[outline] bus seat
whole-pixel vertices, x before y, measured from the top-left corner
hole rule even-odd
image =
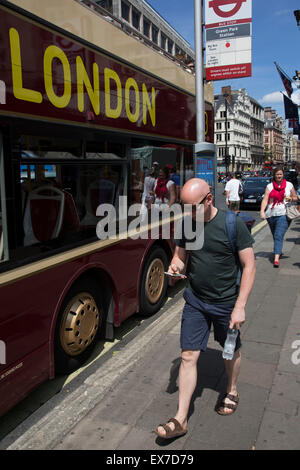
[[[91,183],[88,188],[87,193],[85,205],[86,213],[82,220],[80,224],[82,226],[96,226],[97,222],[99,221],[99,217],[96,216],[97,207],[101,204],[114,204],[116,191],[116,185],[112,181],[104,179],[100,179]]]
[[[64,210],[65,194],[59,189],[53,186],[42,186],[32,191],[28,195],[24,217],[24,231],[25,235],[24,240],[24,246],[32,245],[32,244],[40,242],[45,242],[51,239],[57,238],[59,236],[62,226]]]
[[[64,190],[63,192],[65,197],[64,211],[63,218],[61,233],[63,234],[66,232],[78,232],[79,230],[80,222],[79,218],[73,197],[70,193]]]
[[[77,193],[76,200],[76,204],[81,203],[81,202],[86,200],[87,192],[88,187],[90,182],[95,180],[96,175],[94,170],[82,170],[78,176],[76,180],[77,186],[76,195]]]

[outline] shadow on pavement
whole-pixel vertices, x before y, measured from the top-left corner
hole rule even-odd
[[[219,395],[216,402],[215,409],[226,391],[227,380],[225,372],[224,362],[222,358],[221,351],[215,349],[207,348],[206,352],[201,352],[200,355],[197,366],[198,375],[197,384],[191,400],[188,416],[188,421],[193,414],[194,414],[195,408],[194,404],[197,398],[201,397],[205,389],[211,389],[219,393]],[[174,359],[170,371],[169,382],[166,391],[167,393],[172,394],[178,392],[178,378],[181,359],[179,356],[178,358]],[[165,439],[157,436],[156,443],[162,447],[170,444],[181,436],[170,439]],[[174,399],[178,400],[178,395]]]

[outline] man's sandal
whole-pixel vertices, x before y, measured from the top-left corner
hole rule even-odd
[[[180,423],[174,418],[170,418],[166,424],[161,424],[160,424],[155,431],[156,434],[160,437],[164,439],[169,439],[181,436],[187,433],[187,429],[184,429]],[[159,426],[163,427],[164,431],[165,429],[166,434],[161,434],[157,431]],[[174,423],[175,426],[173,431],[167,423],[171,423],[170,422]]]
[[[230,415],[234,413],[237,408],[239,401],[239,395],[234,396],[234,395],[227,393],[223,396],[223,397],[221,402],[217,410],[216,410],[218,414],[225,416],[226,415]],[[235,403],[226,403],[225,400],[227,398]],[[225,411],[225,408],[230,410],[232,411]]]

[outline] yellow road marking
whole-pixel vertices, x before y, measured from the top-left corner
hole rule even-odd
[[[263,221],[256,226],[255,226],[251,232],[252,236],[253,235],[257,232],[267,224],[267,222],[268,221],[264,220]]]

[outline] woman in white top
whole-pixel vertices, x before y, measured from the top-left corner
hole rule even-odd
[[[148,176],[145,177],[144,182],[144,191],[142,197],[142,203],[146,205],[147,209],[150,209],[151,204],[153,203],[154,197],[154,190],[156,179],[155,181],[154,174],[154,170],[150,168]]]
[[[263,199],[261,204],[260,217],[267,220],[273,236],[274,244],[274,267],[279,268],[279,259],[282,252],[283,240],[290,223],[286,216],[286,203],[292,200],[297,201],[298,199],[293,184],[287,181],[283,178],[284,174],[282,167],[276,167],[273,172],[273,182],[267,185]]]

